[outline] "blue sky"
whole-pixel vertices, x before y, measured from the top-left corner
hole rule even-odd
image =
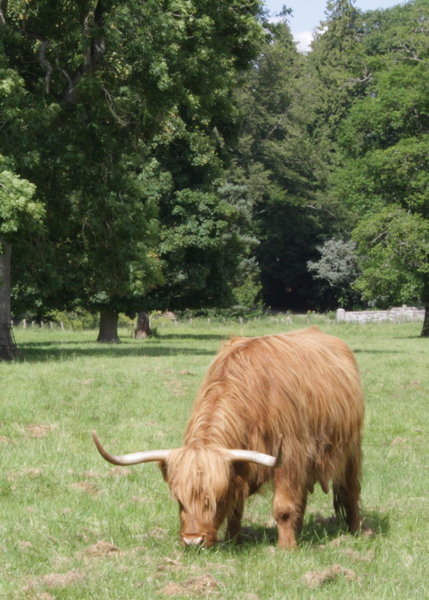
[[[269,11],[273,14],[280,11],[283,5],[285,5],[293,10],[293,16],[290,20],[290,26],[296,40],[301,42],[300,48],[304,49],[306,44],[311,40],[311,32],[316,28],[320,21],[324,19],[325,13],[326,0],[264,0]],[[364,10],[371,10],[379,8],[387,8],[401,3],[400,0],[356,0],[355,4],[356,8]]]

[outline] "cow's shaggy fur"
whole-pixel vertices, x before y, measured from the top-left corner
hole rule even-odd
[[[164,474],[181,507],[181,535],[184,540],[195,538],[211,545],[216,539],[216,531],[226,516],[228,520],[227,536],[237,536],[245,498],[256,491],[267,481],[274,478],[273,514],[278,526],[280,547],[295,547],[297,534],[301,527],[308,493],[318,481],[326,493],[332,480],[335,510],[344,516],[350,531],[355,532],[359,526],[358,500],[360,491],[361,439],[364,405],[359,375],[354,356],[345,343],[313,327],[283,335],[273,335],[254,338],[234,338],[223,347],[212,363],[197,396],[186,432],[184,447],[174,451],[163,465]],[[222,449],[247,449],[273,455],[282,439],[282,465],[275,469],[251,463],[231,463]]]

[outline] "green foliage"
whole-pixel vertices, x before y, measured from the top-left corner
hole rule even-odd
[[[324,158],[329,167],[337,162],[336,156],[338,127],[348,112],[355,99],[364,95],[371,79],[363,52],[363,24],[362,13],[354,7],[354,0],[333,0],[327,3],[326,19],[316,33],[308,60],[308,70],[313,86],[313,114],[310,122],[315,142],[327,153]]]
[[[33,199],[35,190],[35,186],[26,180],[21,178],[13,172],[9,170],[4,169],[0,171],[0,234],[2,237],[8,235],[13,234],[23,229],[27,231],[36,223],[42,220],[44,213],[42,205]],[[3,162],[0,156],[0,170]]]
[[[82,308],[76,308],[74,311],[70,312],[54,310],[46,314],[47,318],[60,325],[60,326],[73,331],[79,331],[85,329],[94,329],[97,325],[98,320],[97,315]]]
[[[35,197],[35,185],[16,172],[14,162],[10,156],[2,154],[0,145],[0,236],[12,242],[17,233],[26,235],[42,221],[44,216],[44,205]],[[3,130],[9,126],[15,127],[15,123],[21,119],[21,105],[25,96],[23,81],[15,71],[4,67],[1,41],[0,37],[0,125]]]
[[[99,318],[98,314],[89,311],[81,307],[77,307],[72,311],[66,311],[52,310],[45,315],[46,319],[65,330],[79,331],[92,329],[96,329],[99,323]],[[118,318],[118,326],[124,328],[132,328],[135,321],[126,315],[121,313]]]
[[[429,217],[428,140],[428,75],[429,61],[427,39],[429,15],[427,3],[416,1],[384,11],[372,11],[352,19],[350,2],[338,1],[330,7],[335,13],[335,22],[346,24],[359,48],[338,46],[342,58],[341,67],[345,82],[349,82],[348,94],[335,130],[330,131],[335,135],[336,151],[331,174],[328,179],[328,194],[335,204],[347,206],[348,216],[344,223],[348,235],[352,234],[357,246],[360,274],[355,286],[367,302],[385,306],[393,303],[408,302],[429,304],[429,281],[427,272],[428,250],[427,221]],[[321,34],[314,47],[314,58],[319,60],[321,70],[325,68],[318,55],[333,31],[329,21],[327,31]]]
[[[14,314],[42,316],[45,311],[106,308],[131,314],[139,310],[265,305],[300,310],[331,308],[338,302],[354,304],[361,293],[366,302],[385,304],[403,301],[429,303],[426,224],[429,214],[429,45],[429,16],[427,0],[415,0],[386,10],[360,11],[353,0],[328,0],[326,14],[308,55],[298,53],[287,22],[290,11],[285,7],[282,22],[269,24],[259,1],[214,2],[210,0],[129,0],[41,1],[13,0],[1,4],[0,61],[0,172],[0,236],[13,245]],[[361,274],[355,288],[351,268],[340,264],[338,250],[321,243],[354,237]],[[317,277],[310,277],[306,263],[313,265]]]
[[[164,222],[161,232],[160,257],[164,264],[165,285],[158,288],[146,301],[156,308],[192,308],[204,306],[228,305],[231,301],[231,288],[230,281],[236,271],[238,263],[246,245],[239,228],[240,214],[238,208],[225,198],[221,189],[218,193],[187,189],[179,191],[171,199],[170,208],[165,210]]]
[[[221,175],[225,142],[232,136],[235,109],[231,91],[239,73],[253,58],[263,34],[257,18],[261,4],[239,0],[231,7],[226,3],[169,0],[161,4],[155,0],[122,2],[101,0],[71,4],[67,1],[29,3],[23,0],[11,0],[4,6],[0,66],[9,75],[2,88],[15,97],[8,104],[0,151],[13,157],[17,172],[36,185],[38,198],[42,201],[47,213],[45,236],[16,248],[17,274],[16,293],[38,290],[41,302],[46,308],[80,304],[92,309],[103,307],[130,311],[139,308],[149,292],[164,281],[161,268],[169,259],[158,245],[168,221],[167,209],[175,216],[175,200],[183,222],[168,243],[176,247],[187,245],[177,239],[189,235],[188,247],[210,248],[210,258],[191,270],[201,297],[209,269],[206,263],[219,263],[216,271],[222,270],[224,259],[214,255],[227,246],[213,242],[215,235],[227,236],[220,218],[212,221],[205,207],[216,186],[213,181]],[[198,232],[185,225],[184,207],[191,211],[196,203],[184,201],[186,195],[202,198]],[[225,205],[217,213],[225,213],[225,224],[232,220]],[[216,284],[212,282],[209,302],[214,302]],[[32,249],[38,247],[36,262]],[[203,215],[211,222],[200,222]]]
[[[242,261],[238,269],[236,285],[233,290],[233,294],[235,303],[242,306],[250,308],[255,308],[261,305],[261,295],[262,287],[260,281],[260,274],[258,266],[254,258],[250,258]]]
[[[362,274],[357,283],[357,288],[363,292],[365,298],[369,300],[375,300],[379,306],[387,306],[395,302],[408,303],[420,303],[426,300],[422,295],[422,284],[429,277],[429,221],[418,214],[413,214],[399,207],[387,206],[379,212],[366,214],[354,231],[354,236],[357,241],[360,258],[359,262],[362,270]]]
[[[246,194],[252,214],[253,234],[259,242],[253,253],[261,273],[262,296],[265,303],[276,308],[295,308],[314,307],[314,285],[306,270],[306,261],[312,257],[322,228],[323,217],[317,208],[316,192],[319,186],[320,161],[309,137],[307,110],[310,104],[307,82],[303,77],[304,57],[297,52],[289,27],[285,21],[274,25],[266,25],[267,39],[253,68],[244,79],[239,94],[242,117],[241,132],[230,178],[231,182],[246,189]]]

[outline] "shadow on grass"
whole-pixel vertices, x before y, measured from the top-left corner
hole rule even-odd
[[[326,518],[323,518],[317,515],[311,515],[309,520],[305,524],[299,539],[300,542],[305,544],[316,545],[323,543],[328,543],[333,540],[344,534],[349,534],[344,522],[334,516]],[[390,528],[388,515],[382,514],[375,512],[368,512],[362,511],[361,531],[358,535],[371,537],[380,535],[384,536],[388,534]]]
[[[312,515],[305,523],[302,531],[298,539],[298,546],[319,546],[323,544],[328,544],[339,538],[343,535],[350,535],[347,530],[343,522],[334,516],[327,518],[322,518],[317,515]],[[262,545],[276,546],[278,538],[277,527],[252,526],[242,528],[240,544],[227,543],[221,545],[230,549],[233,548],[237,551],[244,550],[249,546]],[[362,512],[362,528],[359,536],[366,536],[370,537],[379,536],[386,536],[390,528],[388,515],[372,512]]]
[[[41,343],[28,342],[19,344],[19,351],[18,362],[33,362],[58,361],[84,357],[103,358],[150,357],[179,356],[193,356],[202,355],[213,356],[214,352],[199,348],[192,348],[159,343],[155,344],[142,344],[122,342],[118,344],[98,344],[94,342],[81,341],[83,342],[64,342],[57,343],[53,342]]]
[[[161,334],[157,339],[166,340],[170,339],[175,340],[184,340],[188,339],[190,340],[213,341],[225,341],[234,335],[226,334],[227,335],[219,334],[177,334],[171,333],[173,334]]]

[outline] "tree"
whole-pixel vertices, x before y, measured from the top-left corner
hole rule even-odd
[[[428,96],[429,50],[427,44],[427,34],[429,30],[429,10],[427,3],[418,1],[386,11],[387,19],[383,21],[378,13],[368,20],[367,47],[380,53],[372,59],[373,69],[372,81],[366,96],[356,100],[341,127],[339,139],[345,161],[333,178],[334,192],[346,200],[355,217],[353,237],[356,242],[361,273],[356,285],[366,299],[384,305],[393,302],[419,302],[426,308],[426,315],[422,335],[428,336],[429,286],[428,258],[429,254],[429,182],[428,171],[429,139]]]
[[[411,303],[420,302],[427,306],[427,285],[429,277],[429,221],[417,214],[413,214],[399,207],[387,206],[375,213],[366,215],[354,230],[354,237],[358,242],[359,260],[362,270],[357,285],[367,300],[377,300],[378,304],[386,306],[395,302]]]
[[[155,137],[151,146],[151,152],[164,178],[165,185],[159,201],[160,242],[158,252],[164,275],[164,283],[142,298],[142,304],[147,310],[165,308],[177,309],[226,306],[233,302],[233,288],[237,282],[237,266],[241,268],[249,253],[249,248],[255,241],[249,233],[247,198],[241,187],[229,181],[229,166],[235,143],[238,111],[235,90],[242,71],[246,70],[260,45],[263,32],[255,17],[259,14],[258,3],[236,5],[235,28],[226,27],[232,16],[229,8],[225,14],[211,3],[206,3],[199,27],[204,28],[204,37],[193,36],[189,50],[192,54],[191,70],[186,76],[186,87],[193,94],[177,98],[177,108],[163,131]],[[200,65],[200,78],[196,77],[195,69],[202,56],[206,57]],[[230,45],[239,31],[241,38],[239,44]]]
[[[336,164],[338,157],[338,126],[347,115],[355,99],[364,96],[371,79],[363,44],[363,14],[354,6],[355,0],[328,0],[326,11],[326,18],[316,32],[311,51],[306,62],[307,77],[311,79],[312,114],[309,123],[313,139],[324,154],[324,161],[330,167]]]
[[[0,360],[9,360],[17,357],[17,349],[14,342],[11,330],[10,292],[11,288],[11,261],[13,240],[18,236],[27,233],[38,222],[42,219],[43,213],[42,206],[33,200],[34,186],[29,182],[18,177],[12,170],[4,168],[6,161],[0,155]]]
[[[182,155],[178,154],[172,166],[156,159],[155,148],[181,146],[185,153],[196,155],[207,146],[215,161],[230,126],[231,91],[237,70],[244,69],[253,56],[262,33],[256,19],[260,9],[259,3],[238,0],[232,10],[229,4],[197,1],[181,2],[90,0],[77,3],[41,1],[36,4],[11,0],[2,12],[5,34],[4,48],[8,65],[21,74],[26,89],[27,119],[22,121],[21,133],[28,129],[32,135],[20,136],[25,141],[16,149],[17,131],[10,128],[3,143],[15,158],[18,172],[36,184],[39,196],[47,207],[47,234],[43,244],[43,259],[48,266],[49,284],[38,285],[47,306],[76,301],[92,309],[103,310],[102,324],[110,327],[107,335],[100,331],[99,340],[116,340],[117,311],[138,309],[149,290],[162,282],[157,246],[158,232],[158,204],[165,191],[165,180],[169,178],[173,197],[185,187],[180,180]],[[197,165],[201,173],[206,168],[207,162]]]
[[[304,76],[304,57],[298,53],[287,22],[266,25],[267,39],[251,71],[244,79],[239,93],[242,121],[231,182],[246,186],[253,203],[253,233],[259,242],[253,253],[260,271],[263,301],[276,309],[292,309],[315,308],[314,282],[307,272],[306,261],[314,257],[323,227],[323,218],[316,196],[320,183],[321,162],[310,139],[308,125],[311,112],[311,87]]]
[[[11,330],[11,264],[13,248],[40,225],[44,216],[44,209],[43,204],[35,199],[35,189],[34,185],[17,174],[12,156],[5,156],[0,153],[0,360],[6,360],[16,358],[17,352]],[[8,128],[15,128],[17,123],[22,119],[25,105],[25,90],[23,80],[15,70],[8,68],[5,56],[2,37],[0,35],[0,124],[3,139]],[[0,11],[0,19],[4,18],[4,13]]]
[[[172,204],[164,216],[161,232],[160,257],[164,264],[165,284],[157,288],[146,300],[150,307],[179,309],[224,306],[231,304],[232,299],[231,278],[233,278],[247,242],[240,233],[238,224],[240,213],[232,203],[222,196],[222,189],[216,193],[186,189],[178,192],[171,199]]]

